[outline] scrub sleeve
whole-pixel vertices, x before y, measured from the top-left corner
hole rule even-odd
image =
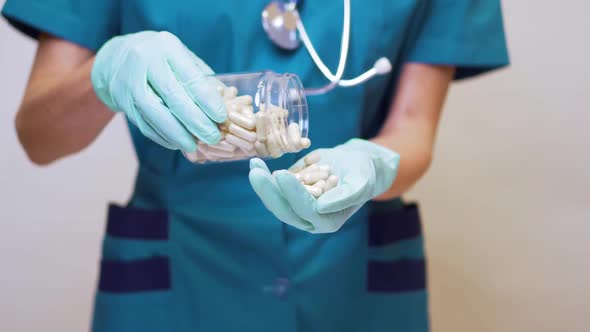
[[[2,10],[2,14],[10,24],[22,32],[33,38],[38,38],[41,31],[77,44],[91,50],[95,51],[111,37],[119,33],[119,0],[82,1],[78,0],[7,0]]]
[[[509,61],[504,29],[500,2],[495,0],[464,0],[460,1],[452,0],[435,0],[428,3],[419,18],[422,22],[419,28],[415,31],[416,37],[410,47],[405,62],[413,62],[440,65],[451,65],[456,67],[455,79],[462,79],[472,77],[508,65]]]

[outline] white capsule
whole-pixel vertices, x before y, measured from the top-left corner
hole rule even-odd
[[[225,138],[225,139],[228,143],[247,151],[251,150],[253,147],[253,143],[245,140],[232,134],[227,134]]]
[[[276,158],[282,154],[279,143],[278,142],[275,134],[271,132],[270,132],[267,138],[266,145],[268,150],[270,154],[273,158]]]
[[[272,122],[271,131],[274,131],[278,141],[280,147],[288,151],[292,150],[289,145],[289,140],[287,136],[288,135],[284,117],[283,114],[282,109],[277,107],[278,106],[273,106],[272,110],[271,115]]]
[[[322,195],[323,192],[321,188],[314,186],[304,185],[304,186],[307,190],[313,197],[317,198]]]
[[[320,180],[318,181],[314,184],[312,185],[315,187],[321,188],[322,189],[322,193],[325,192],[326,181],[324,180]]]
[[[241,106],[240,111],[241,114],[245,116],[250,118],[254,117],[253,108],[253,107],[249,105],[244,105],[246,106]]]
[[[338,176],[334,175],[330,175],[326,181],[325,187],[324,188],[324,192],[326,192],[332,189],[338,185],[339,180]]]
[[[213,145],[208,145],[209,148],[212,149],[225,151],[232,152],[235,150],[235,146],[232,145],[228,143],[224,140],[223,140],[218,143]]]
[[[254,143],[254,147],[258,156],[265,157],[269,155],[270,154],[265,144],[261,142],[257,141]]]
[[[197,151],[193,152],[184,152],[185,157],[190,161],[194,163],[202,163],[206,162],[207,158],[197,149]]]
[[[233,123],[231,123],[228,129],[229,133],[230,133],[243,139],[247,141],[252,142],[256,141],[256,134],[254,131],[250,131],[239,126]]]
[[[278,151],[274,150],[276,151],[271,152],[271,157],[274,158],[278,158],[282,156],[283,154],[283,152],[279,150]]]
[[[293,173],[297,173],[301,172],[304,168],[304,166],[300,164],[293,166],[290,168],[289,167],[289,172]]]
[[[238,92],[236,87],[232,86],[225,88],[225,90],[223,94],[224,99],[234,99],[237,95]]]
[[[250,157],[254,156],[256,155],[256,151],[253,145],[251,149],[247,149],[239,148],[243,152],[245,156]]]
[[[311,146],[311,142],[309,138],[301,138],[300,140],[299,149],[306,149],[310,147]]]
[[[221,96],[223,97],[224,93],[224,89],[225,89],[223,85],[218,85],[216,89],[217,89],[217,91],[220,95]]]
[[[234,153],[230,151],[219,150],[210,148],[206,145],[199,145],[198,149],[205,155],[209,158],[221,159],[233,157]]]
[[[292,144],[294,149],[297,150],[300,144],[301,135],[299,124],[295,123],[290,123],[287,130]]]
[[[232,100],[226,100],[224,104],[225,104],[226,110],[228,112],[239,112],[240,106],[237,104]]]
[[[247,157],[243,150],[237,147],[234,153],[234,158],[232,159],[237,160],[247,158]]]
[[[318,170],[319,171],[310,172],[306,172],[303,176],[303,181],[307,184],[313,184],[321,180],[325,180],[329,178],[329,173],[324,171]]]
[[[319,171],[319,167],[317,164],[313,164],[306,167],[302,170],[298,173],[300,173],[302,177],[306,174],[311,173],[317,172]]]
[[[253,117],[251,118],[238,113],[239,112],[229,112],[228,115],[230,121],[246,129],[250,130],[254,130],[256,125],[256,121]]]
[[[198,147],[199,154],[200,153],[204,156],[206,160],[214,161],[218,159],[217,157],[210,155],[208,151],[205,148],[204,150],[200,144]]]
[[[253,100],[252,96],[248,95],[242,95],[234,98],[233,101],[238,104],[245,105],[251,105],[253,101]]]
[[[227,117],[225,121],[221,123],[218,124],[218,128],[223,132],[227,132],[229,124],[230,124],[229,117]]]
[[[260,111],[255,114],[256,124],[256,132],[257,140],[261,142],[265,142],[267,139],[267,123],[266,114],[264,111]]]
[[[329,173],[331,172],[331,168],[330,165],[319,165],[319,167],[320,171],[324,171]]]
[[[315,152],[313,152],[304,157],[304,161],[305,165],[311,165],[316,163],[320,161],[321,157],[319,153]]]

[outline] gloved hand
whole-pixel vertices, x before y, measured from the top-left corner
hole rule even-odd
[[[129,120],[136,125],[145,136],[167,148],[193,152],[196,148],[195,136],[205,143],[214,144],[220,141],[221,135],[215,123],[224,122],[227,116],[223,101],[216,89],[221,83],[211,75],[213,71],[175,36],[167,32],[146,31],[117,37],[108,41],[97,53],[92,70],[91,78],[94,89],[99,99],[113,111],[125,113]]]
[[[368,201],[389,189],[396,177],[399,160],[399,155],[395,152],[374,143],[359,139],[352,139],[345,143],[330,149],[319,149],[312,152],[320,154],[321,158],[318,165],[326,164],[331,166],[332,174],[336,174],[340,180],[338,186],[326,192],[316,200],[295,177],[292,173],[286,170],[280,170],[271,174],[265,163],[260,159],[256,158],[251,160],[249,177],[251,185],[265,206],[269,210],[280,220],[292,226],[311,233],[328,233],[337,231],[346,221]],[[292,167],[297,167],[303,164],[302,158]]]

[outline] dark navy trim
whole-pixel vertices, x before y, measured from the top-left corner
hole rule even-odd
[[[368,265],[367,276],[367,289],[371,292],[398,292],[422,290],[426,289],[426,268],[424,260],[401,260],[393,262],[386,262],[370,261]]]
[[[369,216],[368,235],[369,246],[384,246],[394,242],[415,237],[420,236],[422,232],[418,207],[416,204],[407,204],[403,209],[384,212],[371,212]]]
[[[147,291],[166,290],[171,289],[170,275],[170,266],[168,257],[155,257],[147,259],[132,261],[102,261],[101,266],[99,284],[99,290],[104,292],[123,293]]]
[[[168,215],[166,211],[158,210],[149,210],[130,207],[122,207],[110,204],[108,214],[107,229],[106,231],[109,236],[134,239],[147,240],[168,240]]]

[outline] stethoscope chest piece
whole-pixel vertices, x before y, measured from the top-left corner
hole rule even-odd
[[[271,40],[279,47],[288,50],[292,50],[297,49],[300,45],[300,40],[297,34],[297,29],[298,15],[296,9],[296,2],[290,1],[273,1],[267,5],[262,12],[262,24],[265,31]]]

